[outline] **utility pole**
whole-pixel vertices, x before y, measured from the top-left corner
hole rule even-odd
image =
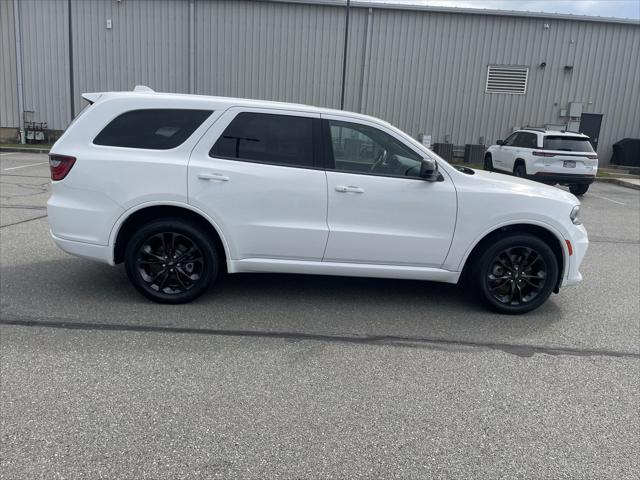
[[[346,72],[347,61],[348,41],[349,20],[350,6],[350,0],[347,0],[346,9],[346,17],[345,30],[344,43],[343,60],[342,73],[341,94],[340,109],[344,109],[345,90]]]

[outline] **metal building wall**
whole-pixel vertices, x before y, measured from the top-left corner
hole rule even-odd
[[[370,8],[357,1],[351,9],[347,62],[345,108],[382,117],[412,134],[431,134],[434,142],[447,138],[455,144],[476,142],[483,136],[488,144],[507,135],[512,128],[528,124],[561,123],[558,112],[571,101],[584,102],[584,111],[604,114],[599,151],[602,161],[609,162],[612,143],[626,136],[640,136],[640,61],[640,27],[636,24],[464,13],[394,9],[378,3]],[[342,70],[345,8],[329,0],[322,4],[303,2],[232,0],[71,0],[75,112],[82,108],[81,91],[130,90],[136,84],[146,84],[159,91],[239,96],[306,103],[339,108]],[[70,120],[68,20],[67,0],[20,0],[24,60],[25,108],[36,110],[36,120],[48,122],[51,128],[64,129]],[[12,38],[11,2],[1,1],[2,57],[1,90],[0,126],[16,125],[15,84],[15,49]],[[486,73],[488,64],[510,64],[530,66],[527,95],[485,94]],[[574,65],[572,72],[565,72],[564,65]],[[106,19],[112,20],[112,29],[106,29]],[[537,67],[543,60],[547,65],[545,69]]]
[[[63,0],[51,0],[43,2],[38,0],[19,0],[21,27],[24,97],[24,111],[33,111],[33,121],[48,123],[49,128],[64,128],[70,120],[68,44],[68,17],[67,2]]]
[[[604,114],[599,150],[602,160],[609,161],[612,143],[626,136],[640,136],[640,101],[638,53],[640,49],[640,28],[634,25],[545,19],[526,17],[512,17],[373,9],[369,61],[365,71],[362,112],[384,118],[415,136],[419,133],[433,134],[434,141],[444,141],[446,134],[454,144],[478,142],[482,136],[488,143],[503,138],[515,127],[561,122],[560,111],[571,101],[584,102],[584,112]],[[528,88],[525,95],[485,94],[487,67],[490,63],[529,66]],[[573,71],[565,71],[565,65],[574,65]],[[538,67],[546,61],[546,68]]]
[[[7,1],[0,1],[0,115],[0,127],[18,127],[19,123],[17,94],[16,51],[15,38],[13,2]]]
[[[189,93],[189,2],[177,0],[127,0],[119,2],[111,0],[72,0],[72,18],[75,108],[77,112],[84,106],[80,96],[83,92],[118,90],[132,90],[136,84],[148,85],[159,91]],[[111,20],[111,29],[106,28],[107,18]]]

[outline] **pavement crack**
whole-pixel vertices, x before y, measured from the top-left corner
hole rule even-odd
[[[232,330],[167,326],[138,325],[68,321],[63,319],[43,320],[17,316],[0,318],[0,324],[14,326],[76,330],[184,334],[237,337],[272,338],[299,341],[306,340],[326,342],[412,347],[456,351],[463,349],[494,350],[525,358],[540,354],[555,356],[623,358],[640,359],[640,353],[599,349],[585,349],[569,347],[557,347],[534,345],[468,341],[430,337],[420,337],[385,335],[329,334],[277,331],[243,330]]]
[[[36,217],[25,220],[20,221],[0,226],[0,229],[3,229],[12,226],[21,224],[26,223],[47,217],[47,215],[42,215]]]

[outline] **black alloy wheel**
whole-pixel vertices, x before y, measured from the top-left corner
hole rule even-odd
[[[134,286],[144,295],[152,300],[162,303],[183,303],[191,301],[204,292],[217,275],[218,267],[217,257],[209,239],[193,224],[176,219],[154,221],[144,226],[134,234],[128,244],[125,259],[127,273]]]
[[[538,307],[547,300],[553,290],[558,279],[558,262],[551,248],[539,238],[528,234],[516,234],[505,237],[486,250],[477,263],[475,274],[476,285],[482,300],[495,310],[504,313],[518,314],[527,312]]]

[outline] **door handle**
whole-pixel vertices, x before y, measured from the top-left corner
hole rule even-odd
[[[356,193],[364,193],[364,189],[360,187],[354,186],[347,186],[339,185],[335,187],[336,192],[349,193],[347,192]]]
[[[229,177],[223,174],[219,173],[200,173],[199,175],[198,173],[198,178],[204,180],[229,181]]]

